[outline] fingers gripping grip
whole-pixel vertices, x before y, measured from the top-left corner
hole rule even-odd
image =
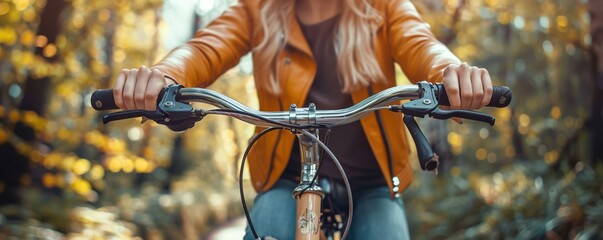
[[[494,86],[490,103],[486,106],[493,107],[497,107],[501,108],[509,105],[512,99],[512,92],[508,87],[504,86]],[[448,106],[450,105],[448,97],[443,84],[437,84],[438,94],[438,101],[440,105],[444,105]]]
[[[91,98],[91,104],[94,109],[98,111],[111,110],[115,110],[120,108],[116,105],[112,89],[100,89],[102,90],[97,90],[92,93]],[[161,100],[165,91],[165,89],[159,93],[157,100],[158,104]]]

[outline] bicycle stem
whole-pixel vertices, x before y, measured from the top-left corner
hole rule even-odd
[[[302,184],[312,184],[312,180],[314,180],[318,170],[319,158],[319,151],[317,143],[310,138],[301,133],[295,133],[299,141],[302,164],[300,179]],[[318,138],[318,130],[312,128],[309,132]]]
[[[322,188],[312,181],[318,179],[312,179],[308,175],[306,179],[310,179],[310,186],[316,185],[319,189],[315,189],[311,192],[305,189],[300,194],[302,195],[298,198],[296,197],[297,202],[296,219],[296,239],[313,240],[319,240],[319,233],[314,231],[310,234],[309,230],[315,230],[311,228],[315,222],[312,225],[308,226],[309,220],[317,219],[315,221],[320,221],[321,200],[325,194]],[[324,151],[330,157],[342,176],[344,184],[347,190],[348,204],[348,216],[346,226],[340,239],[345,239],[349,232],[353,215],[353,201],[350,184],[346,174],[342,166],[333,153],[326,145],[326,144],[319,140],[317,131],[296,130],[294,133],[299,137],[303,136],[302,141],[307,142],[300,148],[309,147],[311,146],[314,151],[306,151],[302,148],[301,152],[313,152],[314,159],[318,159],[318,147],[321,147]],[[310,168],[310,170],[317,170],[317,168]],[[308,159],[308,157],[302,159]]]
[[[301,131],[293,131],[299,140],[301,159],[301,163],[300,182],[293,191],[293,195],[297,202],[296,215],[296,239],[319,239],[321,204],[322,199],[325,195],[324,191],[316,182],[318,176],[319,158],[319,150],[317,142],[312,137],[308,136]],[[319,137],[317,129],[311,129],[308,132],[317,138]]]

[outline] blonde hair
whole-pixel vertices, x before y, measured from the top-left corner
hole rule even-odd
[[[343,81],[343,92],[351,92],[362,86],[367,86],[371,83],[385,81],[384,75],[379,65],[374,53],[372,40],[375,36],[377,23],[382,20],[381,16],[368,4],[367,0],[344,0],[342,11],[337,32],[335,46],[337,57],[337,64],[339,76]],[[277,96],[281,91],[275,70],[277,65],[276,60],[279,53],[285,46],[289,33],[288,25],[291,14],[295,14],[294,9],[296,0],[266,0],[260,10],[260,21],[264,35],[262,41],[253,51],[258,60],[255,64],[261,64],[258,69],[269,74],[269,78],[257,87],[264,88]]]

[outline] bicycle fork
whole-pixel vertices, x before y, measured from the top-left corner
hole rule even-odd
[[[325,194],[323,189],[317,183],[319,160],[319,146],[313,139],[300,132],[295,132],[300,144],[301,162],[301,175],[300,182],[294,190],[293,195],[296,200],[297,209],[296,212],[296,239],[313,240],[318,240],[320,237],[320,227],[321,201]],[[312,128],[309,132],[318,138],[318,130]]]

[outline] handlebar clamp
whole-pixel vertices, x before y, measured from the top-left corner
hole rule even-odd
[[[423,81],[418,83],[419,89],[420,94],[421,98],[406,103],[402,105],[400,111],[406,114],[422,118],[426,115],[428,115],[437,109],[438,105],[438,102],[436,97],[435,88],[433,84]]]
[[[178,97],[180,89],[184,87],[181,85],[171,85],[166,88],[162,98],[158,105],[159,111],[163,113],[165,117],[160,121],[158,123],[165,125],[173,131],[180,132],[192,128],[196,122],[201,120],[205,116],[204,111],[196,111],[190,104],[181,102],[176,99]]]
[[[316,106],[314,103],[310,103],[308,107],[306,108],[298,108],[296,104],[291,104],[288,115],[290,124],[300,124],[298,123],[313,125],[317,125]]]

